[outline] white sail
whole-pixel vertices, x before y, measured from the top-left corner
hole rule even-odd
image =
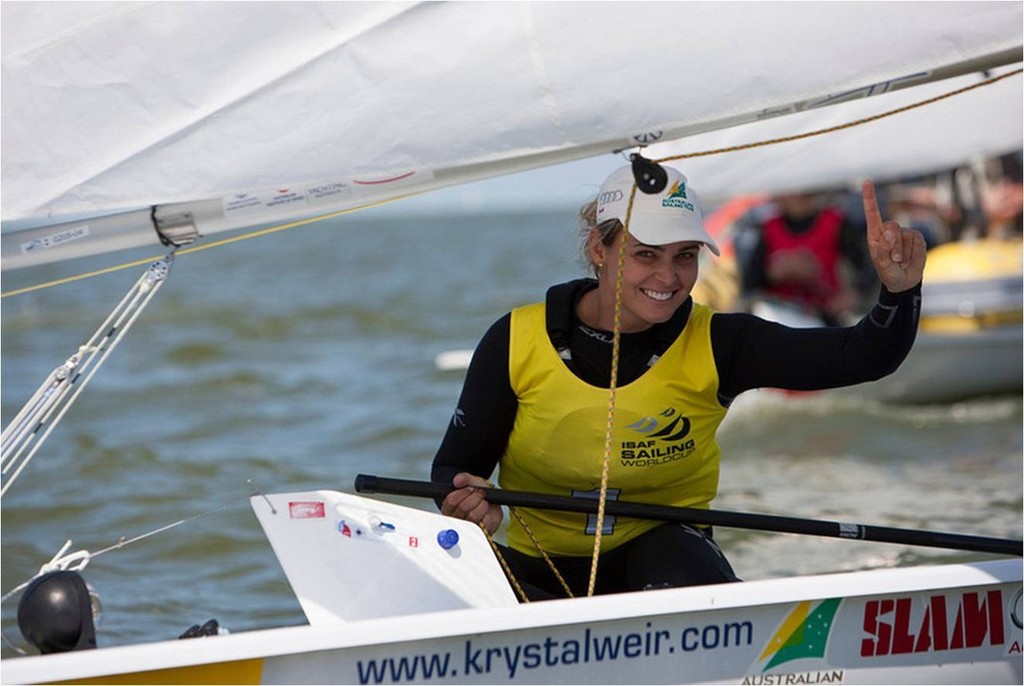
[[[709,202],[745,193],[771,193],[839,187],[869,178],[880,182],[943,171],[971,162],[1019,151],[1024,147],[1024,84],[1018,64],[984,73],[972,74],[827,108],[821,108],[648,147],[647,155],[658,160],[699,152],[719,150],[829,129],[823,135],[707,156],[689,157],[673,162],[684,169]],[[848,128],[831,129],[883,113],[895,111],[1001,76],[1008,75],[1002,80],[887,117]]]
[[[689,136],[834,103],[843,94],[880,92],[1021,61],[1022,5],[1010,2],[820,3],[436,3],[3,3],[2,218],[56,218],[77,213],[115,213],[146,207],[115,219],[112,239],[104,221],[70,224],[57,233],[4,235],[3,268],[155,242],[154,223],[170,232],[207,234],[288,217],[308,216],[458,183],[583,158],[645,142]],[[1020,77],[1015,77],[1016,109],[997,98],[976,107],[1016,118],[1015,137],[987,147],[1020,146]],[[700,174],[704,186],[736,188],[710,172]],[[778,125],[792,134],[796,119],[782,116]],[[982,127],[997,137],[1006,127]],[[992,86],[976,99],[995,98]],[[736,177],[757,178],[736,169]]]

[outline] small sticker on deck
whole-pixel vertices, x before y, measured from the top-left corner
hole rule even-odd
[[[290,518],[294,519],[325,518],[325,507],[323,502],[316,501],[310,502],[289,502],[289,514]]]

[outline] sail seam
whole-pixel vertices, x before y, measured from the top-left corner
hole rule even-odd
[[[533,71],[539,85],[544,93],[542,98],[547,110],[551,123],[556,130],[560,139],[567,142],[569,138],[565,131],[555,99],[543,53],[534,24],[532,9],[528,3],[523,3],[520,8],[523,20],[523,27],[531,61],[534,67]]]

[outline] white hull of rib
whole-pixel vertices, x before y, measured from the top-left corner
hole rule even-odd
[[[468,524],[430,513],[350,495],[323,491],[254,497],[253,505],[312,624],[198,639],[169,641],[4,661],[5,683],[31,683],[91,679],[104,683],[688,683],[1021,683],[1021,564],[1019,560],[870,571],[517,604],[508,588],[495,585],[501,574],[480,532]],[[453,549],[443,550],[428,539],[441,527],[455,527],[461,539]],[[404,613],[401,607],[416,603],[459,608]],[[473,597],[463,595],[473,584],[483,588]]]
[[[922,333],[918,335],[911,353],[897,371],[881,380],[832,391],[833,393],[873,399],[889,403],[927,404],[955,402],[970,398],[1021,393],[1024,370],[1021,353],[1024,342],[1021,326],[1017,325],[966,334],[938,334]]]
[[[934,404],[955,402],[973,398],[1021,393],[1024,368],[1021,352],[1024,341],[1024,330],[1021,326],[1022,298],[1022,269],[1020,241],[965,241],[943,244],[931,250],[923,286],[921,324],[912,350],[895,372],[877,381],[831,390],[826,393],[900,404]],[[772,301],[760,301],[751,304],[751,312],[767,319],[796,327],[822,326],[822,321],[784,304]],[[748,393],[741,399],[745,404],[760,394]]]
[[[938,332],[920,331],[908,356],[895,372],[879,380],[831,390],[810,392],[816,396],[822,394],[851,397],[896,404],[942,404],[976,398],[1020,393],[1024,367],[1021,352],[1024,341],[1024,331],[1019,324],[974,330]],[[795,318],[792,311],[761,302],[753,308],[754,314],[793,326],[821,326],[820,321],[811,317]],[[775,397],[783,394],[801,398],[809,393],[790,393],[773,389],[765,389],[741,395],[736,402],[749,405],[762,395]]]

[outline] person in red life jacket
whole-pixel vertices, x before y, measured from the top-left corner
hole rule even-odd
[[[643,158],[610,174],[595,200],[581,210],[581,251],[593,276],[550,287],[543,301],[516,308],[496,321],[483,336],[471,360],[458,403],[432,465],[431,480],[454,488],[439,504],[442,513],[477,523],[490,533],[497,531],[505,516],[501,507],[486,501],[484,490],[496,469],[502,489],[596,498],[606,466],[608,499],[707,509],[717,494],[721,455],[715,434],[733,399],[748,389],[767,387],[810,391],[870,381],[893,372],[911,349],[918,326],[925,247],[921,234],[881,219],[872,183],[864,183],[863,198],[872,263],[883,285],[872,311],[851,327],[792,328],[743,312],[718,313],[692,299],[701,251],[720,252],[704,226],[697,194],[680,171],[663,166],[663,183],[649,185]],[[707,527],[612,517],[604,519],[594,590],[595,594],[740,581]],[[576,596],[588,594],[597,526],[592,515],[517,507],[499,551],[528,599],[565,597],[562,581]],[[606,445],[612,368],[617,370],[611,444]],[[613,330],[620,330],[617,365],[613,367]]]
[[[769,205],[747,216],[745,230],[741,227],[735,243],[742,279],[742,298],[766,297],[797,305],[803,310],[818,317],[829,326],[851,323],[861,316],[868,297],[877,284],[863,238],[863,225],[850,221],[840,208],[826,203],[824,194],[794,193],[776,196]]]

